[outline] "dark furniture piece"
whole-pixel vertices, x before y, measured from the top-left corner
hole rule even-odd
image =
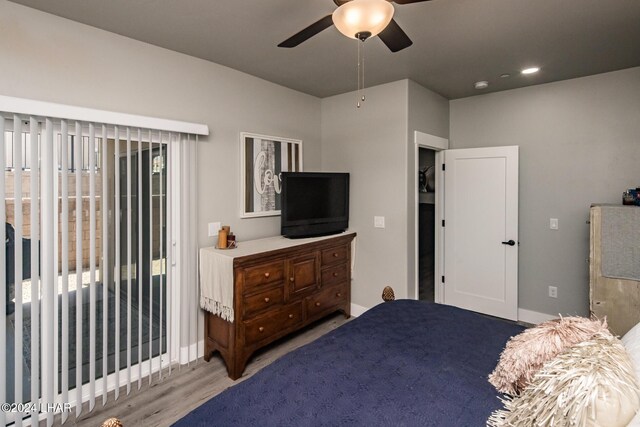
[[[205,321],[205,345],[204,358],[208,362],[213,351],[219,351],[226,364],[229,376],[234,380],[240,377],[250,356],[258,349],[335,311],[342,311],[346,317],[350,317],[351,243],[356,233],[322,239],[281,249],[235,258],[233,262],[234,280],[234,305],[235,321],[231,323],[216,315],[206,312]]]
[[[523,327],[510,322],[484,316],[463,309],[422,301],[398,300],[381,304],[311,343],[285,355],[243,382],[228,389],[205,403],[177,422],[176,426],[204,426],[213,424],[223,426],[336,426],[340,425],[387,426],[484,426],[492,411],[502,406],[496,391],[486,378],[496,365],[501,351],[510,337],[522,331]]]

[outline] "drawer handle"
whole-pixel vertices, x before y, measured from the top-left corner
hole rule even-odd
[[[337,272],[333,272],[333,277],[338,277],[338,273]]]
[[[269,297],[265,297],[264,299],[265,303],[267,303],[271,300],[270,299]]]
[[[294,315],[292,314],[290,314],[288,315],[289,319],[293,319],[294,317]]]
[[[338,257],[338,253],[335,253],[334,251],[333,256],[334,257]]]
[[[316,302],[315,305],[316,307],[320,307],[321,303],[320,302]]]
[[[258,328],[259,332],[263,332],[264,331],[264,327],[260,327]]]
[[[267,278],[271,275],[270,274],[269,272],[265,272],[264,274],[265,278]]]
[[[336,297],[340,298],[342,295],[339,291],[336,295]]]
[[[290,279],[290,282],[294,282],[295,281],[294,277],[290,277],[289,281]]]

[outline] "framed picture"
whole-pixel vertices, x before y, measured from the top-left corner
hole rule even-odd
[[[241,217],[245,218],[280,215],[281,205],[281,172],[299,172],[303,170],[302,141],[292,139],[247,133],[241,133],[240,137],[241,143],[242,204]]]

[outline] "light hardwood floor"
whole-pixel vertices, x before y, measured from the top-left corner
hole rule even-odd
[[[225,389],[248,378],[283,355],[314,340],[349,321],[341,314],[334,314],[257,352],[250,361],[242,377],[235,382],[228,377],[224,363],[217,353],[211,359],[208,363],[200,359],[189,366],[173,367],[171,375],[159,381],[156,376],[151,387],[146,379],[140,391],[133,384],[131,394],[126,396],[126,388],[121,387],[119,401],[114,401],[114,393],[109,393],[107,405],[103,408],[101,398],[97,399],[94,411],[88,413],[88,404],[83,405],[83,414],[76,420],[72,414],[64,425],[73,425],[99,427],[104,420],[113,417],[119,418],[125,426],[168,426]],[[61,424],[58,416],[55,425]]]

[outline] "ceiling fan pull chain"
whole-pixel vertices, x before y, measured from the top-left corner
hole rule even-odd
[[[364,92],[365,86],[365,45],[363,40],[362,45],[362,80],[361,78],[362,84],[362,91]],[[363,102],[365,101],[365,97],[364,93],[363,93],[361,97],[361,101]]]
[[[366,98],[363,92],[365,84],[364,83],[364,40],[357,40],[358,45],[358,49],[357,54],[358,54],[357,67],[357,108],[361,108],[361,102],[364,102]],[[362,45],[362,50],[361,47],[361,43]]]
[[[356,40],[357,46],[357,89],[356,93],[357,97],[357,108],[361,108],[360,97],[360,84],[361,72],[360,51],[360,44],[359,40]]]

